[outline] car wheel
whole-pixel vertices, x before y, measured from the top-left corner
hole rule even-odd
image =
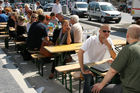
[[[88,20],[91,21],[91,18],[88,14]]]
[[[103,23],[105,23],[105,18],[103,17],[101,17],[100,21]]]
[[[119,19],[114,22],[117,23],[118,23],[122,20],[120,19]]]

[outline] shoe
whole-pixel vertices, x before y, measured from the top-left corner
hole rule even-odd
[[[52,72],[49,76],[49,79],[53,79],[54,78],[54,74]]]

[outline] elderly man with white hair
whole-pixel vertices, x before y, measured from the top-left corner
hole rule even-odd
[[[82,42],[82,27],[79,22],[79,17],[76,15],[72,15],[70,19],[70,22],[72,25],[71,29],[74,33],[74,42],[77,43],[78,43]]]

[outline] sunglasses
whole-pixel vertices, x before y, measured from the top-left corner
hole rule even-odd
[[[108,32],[109,33],[112,31],[103,30],[104,33]]]
[[[31,17],[34,18],[38,18],[36,17]]]

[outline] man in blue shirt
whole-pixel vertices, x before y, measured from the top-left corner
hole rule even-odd
[[[3,10],[1,15],[0,13],[0,22],[7,22],[8,20],[8,16],[6,15],[4,10]]]

